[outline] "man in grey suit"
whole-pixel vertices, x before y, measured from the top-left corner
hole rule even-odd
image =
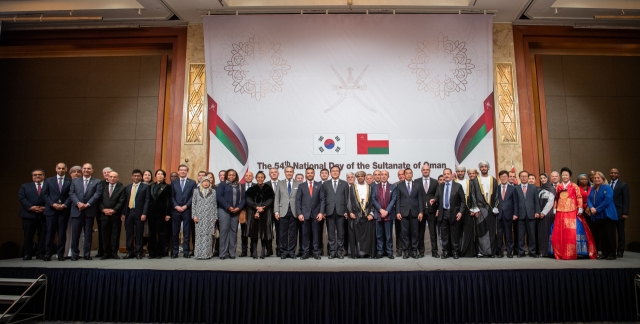
[[[536,249],[536,235],[535,230],[536,224],[536,220],[539,216],[541,209],[539,201],[538,188],[534,185],[528,184],[528,177],[529,175],[527,171],[520,171],[519,176],[521,183],[516,187],[518,198],[518,215],[517,219],[518,243],[518,257],[525,257],[525,250],[524,237],[526,232],[527,238],[527,244],[529,248],[529,257],[540,257],[535,253]]]
[[[302,245],[303,251],[302,260],[310,258],[310,240],[313,235],[313,257],[320,260],[320,248],[318,236],[319,232],[318,228],[323,216],[325,209],[325,198],[321,183],[314,181],[315,173],[313,168],[307,168],[305,172],[307,181],[299,185],[296,195],[296,212],[298,219],[303,225],[302,233],[303,237]]]
[[[279,228],[280,243],[281,255],[281,259],[291,258],[295,258],[295,252],[297,233],[297,226],[298,220],[294,214],[296,210],[296,195],[299,182],[293,179],[294,171],[293,167],[289,166],[285,168],[285,175],[286,179],[279,181],[275,192],[274,213],[275,220],[280,223]]]
[[[340,173],[340,167],[334,165],[330,170],[331,178],[322,184],[326,200],[325,209],[327,221],[327,225],[329,249],[328,254],[330,260],[336,257],[343,259],[344,255],[343,251],[344,243],[344,223],[347,216],[347,204],[349,189],[347,182],[339,179]]]
[[[72,240],[71,244],[72,252],[72,261],[77,261],[79,257],[79,249],[78,244],[81,232],[84,227],[84,233],[85,237],[83,251],[85,260],[92,260],[90,255],[92,238],[91,235],[94,221],[98,213],[99,200],[102,195],[102,180],[92,177],[93,169],[91,164],[85,163],[82,167],[82,172],[83,176],[72,181],[69,194],[72,202],[71,212],[70,216],[72,220]]]

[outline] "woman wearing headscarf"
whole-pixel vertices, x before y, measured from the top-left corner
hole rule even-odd
[[[245,196],[242,187],[239,183],[239,179],[236,171],[232,169],[226,170],[225,180],[218,185],[217,190],[218,214],[218,222],[220,227],[219,231],[220,249],[219,253],[221,261],[227,258],[235,259],[236,255],[237,239],[237,233],[240,211],[244,208],[245,202]]]
[[[609,186],[605,177],[600,171],[596,171],[594,177],[594,185],[587,199],[587,203],[593,223],[593,230],[596,238],[597,250],[602,252],[596,258],[601,259],[612,260],[616,259],[616,229],[618,218],[617,213],[613,199],[613,189]]]
[[[275,194],[271,186],[263,184],[266,177],[263,171],[258,171],[255,177],[257,185],[251,186],[246,192],[246,198],[247,214],[246,221],[248,237],[251,238],[251,249],[253,258],[257,260],[258,256],[257,244],[259,239],[261,242],[261,251],[259,255],[260,259],[264,259],[268,242],[274,238],[271,230],[272,226],[273,212],[273,206]]]
[[[556,200],[554,204],[556,211],[556,215],[552,232],[552,247],[555,258],[566,260],[577,259],[578,255],[595,259],[597,253],[593,238],[589,229],[582,215],[583,211],[582,196],[577,185],[571,182],[571,170],[564,166],[561,170],[561,181],[556,188]]]
[[[204,178],[199,186],[194,189],[192,204],[192,218],[195,224],[195,238],[194,255],[196,259],[209,259],[213,256],[212,245],[215,228],[214,224],[218,217],[217,206],[216,191],[212,188],[208,178]]]
[[[549,256],[550,228],[554,221],[555,216],[553,209],[555,198],[555,190],[553,186],[549,181],[549,176],[545,173],[540,174],[540,187],[538,187],[538,191],[540,203],[542,210],[540,216],[537,220],[537,253],[542,257]]]

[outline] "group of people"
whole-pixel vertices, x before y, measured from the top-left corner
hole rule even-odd
[[[118,254],[121,227],[124,222],[127,253],[124,258],[143,258],[145,242],[149,258],[178,257],[180,250],[185,258],[209,259],[217,255],[221,259],[235,259],[239,228],[241,237],[241,257],[265,258],[272,255],[274,239],[276,255],[281,258],[320,259],[325,252],[324,235],[325,227],[327,232],[326,252],[329,258],[394,258],[394,254],[405,259],[425,257],[425,233],[429,232],[432,258],[483,257],[525,257],[553,256],[557,259],[575,259],[579,256],[611,260],[624,255],[624,222],[629,212],[629,193],[627,185],[618,179],[618,169],[611,169],[609,183],[601,171],[578,175],[578,184],[571,182],[572,172],[567,168],[539,176],[539,188],[535,175],[522,170],[518,175],[520,184],[513,172],[500,171],[497,179],[489,174],[490,164],[480,161],[478,169],[459,166],[452,170],[447,167],[437,179],[432,178],[429,163],[422,164],[420,177],[414,179],[412,169],[398,170],[398,182],[390,183],[388,170],[377,170],[370,174],[360,171],[346,174],[346,180],[340,179],[341,169],[337,166],[319,171],[321,181],[315,181],[315,169],[309,168],[296,176],[292,167],[284,168],[285,179],[280,180],[279,168],[268,169],[268,173],[247,171],[241,178],[234,169],[219,171],[217,185],[214,173],[200,171],[196,180],[187,178],[188,165],[180,165],[167,182],[165,171],[133,170],[130,184],[125,186],[120,182],[119,174],[107,167],[103,171],[103,180],[93,177],[93,166],[88,163],[72,169],[68,178],[65,163],[56,164],[56,176],[44,179],[44,170],[37,169],[32,172],[32,180],[21,187],[19,194],[24,233],[23,260],[29,260],[34,256],[49,262],[54,254],[63,262],[68,250],[73,261],[80,259],[80,245],[83,245],[82,258],[91,260],[91,235],[95,220],[98,224],[99,242],[98,257],[102,259],[120,258]],[[34,247],[33,238],[37,233],[39,243]],[[180,232],[184,240],[180,249]]]

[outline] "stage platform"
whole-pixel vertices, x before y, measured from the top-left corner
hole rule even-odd
[[[436,259],[429,256],[421,259],[339,259],[305,260],[270,257],[263,260],[250,258],[198,260],[188,259],[135,260],[50,261],[13,259],[0,261],[0,277],[35,277],[44,273],[49,277],[47,320],[70,321],[209,323],[470,323],[535,322],[631,322],[637,320],[634,290],[634,276],[640,273],[640,254],[627,252],[623,258],[612,261],[591,260],[559,261],[548,258],[486,258]]]

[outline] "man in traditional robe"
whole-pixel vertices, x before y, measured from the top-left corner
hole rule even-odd
[[[373,204],[371,197],[371,186],[365,182],[366,175],[364,171],[358,171],[356,174],[357,181],[351,186],[350,191],[348,207],[350,211],[348,223],[349,225],[349,241],[351,258],[367,258],[376,256],[376,237]]]
[[[472,197],[476,210],[475,215],[476,229],[477,247],[478,257],[495,257],[497,247],[496,240],[497,224],[496,220],[498,197],[498,183],[496,178],[488,174],[491,165],[486,161],[479,162],[480,176],[473,181],[471,192],[473,192]]]

